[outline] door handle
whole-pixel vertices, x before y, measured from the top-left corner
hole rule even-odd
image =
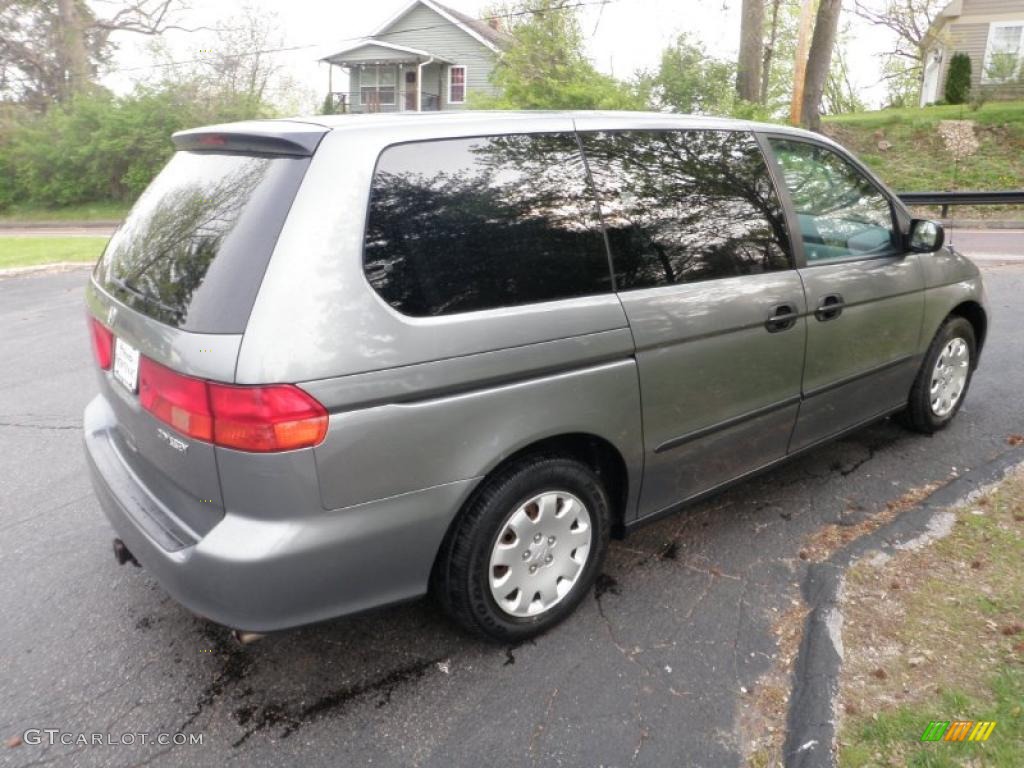
[[[789,304],[783,304],[774,308],[771,314],[764,324],[769,333],[774,333],[787,330],[795,326],[799,314],[793,306]]]
[[[814,313],[816,319],[823,322],[834,319],[840,316],[845,306],[843,298],[839,293],[825,295],[819,303],[817,308]]]

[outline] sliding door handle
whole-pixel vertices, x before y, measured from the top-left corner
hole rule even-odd
[[[819,303],[817,308],[814,313],[816,319],[823,322],[837,318],[841,315],[845,305],[843,298],[840,294],[836,293],[824,296]]]
[[[765,322],[765,326],[769,333],[773,333],[787,330],[795,326],[799,314],[793,306],[788,304],[783,304],[774,308],[773,312]]]

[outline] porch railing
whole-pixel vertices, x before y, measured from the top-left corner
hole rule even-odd
[[[415,92],[401,92],[396,95],[395,104],[381,104],[377,99],[361,101],[359,91],[349,92],[330,92],[334,113],[358,113],[381,112],[415,111],[416,107],[416,97]],[[438,93],[424,91],[421,96],[421,111],[438,111],[441,106],[440,97]]]

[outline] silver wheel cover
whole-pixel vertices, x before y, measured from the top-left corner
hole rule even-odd
[[[941,418],[951,413],[962,398],[968,378],[970,363],[970,348],[963,338],[957,337],[952,339],[945,345],[936,362],[930,378],[929,393],[930,408],[935,416]]]
[[[511,513],[502,525],[493,546],[488,566],[487,580],[494,601],[504,613],[519,618],[536,616],[549,610],[570,592],[584,570],[589,555],[592,538],[591,518],[585,505],[574,495],[565,491],[546,491],[528,500]]]

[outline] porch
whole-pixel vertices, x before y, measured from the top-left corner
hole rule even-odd
[[[321,59],[329,64],[328,90],[335,112],[377,112],[436,111],[443,108],[444,68],[450,62],[443,57],[420,50],[378,41],[370,41]],[[336,76],[335,67],[348,74],[348,86],[344,89],[335,89]]]

